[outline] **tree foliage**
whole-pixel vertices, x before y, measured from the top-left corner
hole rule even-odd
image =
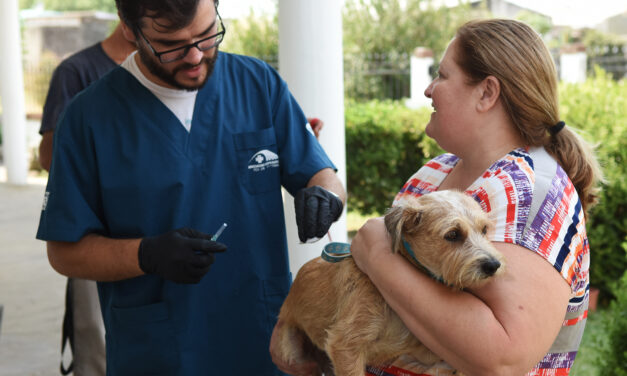
[[[79,11],[92,10],[103,11],[113,13],[117,12],[116,6],[114,0],[19,0],[20,9],[27,9],[32,8],[40,4],[47,10],[64,11]]]
[[[526,23],[534,29],[534,30],[542,35],[545,35],[550,32],[553,27],[552,21],[544,16],[528,10],[523,10],[516,15],[516,19]]]
[[[374,98],[391,98],[396,99],[409,96],[409,88],[402,84],[408,80],[406,73],[409,69],[410,56],[417,47],[426,47],[433,50],[435,65],[459,26],[475,15],[467,4],[461,4],[456,7],[435,6],[433,0],[346,0],[343,16],[343,34],[345,61],[345,70],[360,73],[345,76],[345,90],[351,97],[360,100]]]
[[[461,3],[457,8],[436,7],[432,0],[405,1],[399,0],[347,0],[343,13],[344,47],[345,54],[372,55],[376,54],[395,55],[409,54],[418,46],[430,47],[438,57],[441,54],[459,26],[473,15],[469,10],[469,6]],[[246,19],[230,21],[223,48],[227,51],[261,57],[274,56],[278,55],[278,17],[257,16],[252,11]]]
[[[598,358],[601,364],[599,375],[627,376],[627,336],[625,335],[627,332],[627,270],[622,276],[613,286],[616,299],[611,304],[608,311],[609,318],[606,324],[606,330],[608,338],[609,346],[605,347]],[[624,252],[623,254],[626,265],[627,263],[627,240],[622,244]]]
[[[343,17],[344,41],[344,49],[346,53],[353,54],[359,53],[376,54],[397,54],[410,53],[417,47],[427,47],[433,50],[437,56],[441,54],[450,40],[454,36],[455,30],[471,16],[468,5],[462,4],[456,7],[435,6],[432,0],[403,1],[399,0],[346,0]]]
[[[278,59],[278,20],[277,16],[272,17],[266,16],[257,16],[252,10],[246,18],[237,20],[232,20],[227,26],[227,33],[220,49],[234,53],[243,54],[269,60]]]
[[[627,268],[627,261],[620,245],[627,241],[627,162],[627,150],[624,146],[627,135],[627,80],[615,81],[608,74],[597,67],[595,71],[595,76],[580,84],[560,83],[560,116],[569,126],[582,130],[585,137],[597,145],[596,152],[604,172],[606,183],[602,185],[599,204],[592,209],[586,225],[590,246],[591,257],[590,270],[591,284],[601,290],[600,302],[603,306],[613,295],[611,285],[620,278]]]

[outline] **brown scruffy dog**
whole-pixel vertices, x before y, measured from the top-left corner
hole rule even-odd
[[[351,257],[333,264],[320,258],[312,259],[301,268],[281,309],[279,319],[284,323],[277,329],[279,355],[289,364],[315,360],[320,364],[319,372],[329,374],[331,370],[338,376],[364,376],[366,365],[386,365],[403,354],[404,360],[411,356],[419,363],[429,366],[440,359],[415,338],[396,314],[386,303],[369,278],[358,269]],[[392,251],[401,253],[415,266],[455,289],[462,289],[479,286],[503,270],[503,257],[493,246],[486,235],[491,225],[487,215],[471,197],[456,191],[441,191],[415,198],[404,199],[400,205],[389,210],[385,217],[385,224],[392,240]],[[332,369],[322,363],[316,348],[326,353],[332,364]]]

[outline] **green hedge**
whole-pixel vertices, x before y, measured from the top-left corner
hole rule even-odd
[[[560,89],[560,99],[562,117],[568,124],[584,131],[584,137],[597,143],[597,152],[606,180],[600,196],[600,203],[591,211],[587,227],[591,252],[591,267],[590,272],[591,284],[601,290],[600,301],[604,306],[613,296],[611,287],[623,274],[627,268],[627,263],[621,246],[627,239],[627,82],[623,80],[616,82],[601,70],[595,69],[596,77],[583,84],[561,84]]]
[[[432,109],[409,110],[403,103],[395,101],[384,101],[356,102],[348,100],[346,104],[346,139],[348,208],[365,215],[383,213],[390,205],[394,197],[406,180],[428,160],[441,152],[435,142],[424,134],[424,127],[428,121]]]
[[[608,311],[608,318],[605,329],[608,337],[608,346],[604,347],[599,357],[597,358],[600,364],[600,375],[627,376],[627,272],[625,272],[620,280],[612,286],[616,299],[612,301]],[[627,252],[627,243],[623,243],[623,248]],[[627,253],[623,253],[623,256],[627,263]]]
[[[569,126],[583,130],[585,139],[598,143],[598,153],[607,181],[601,194],[601,203],[593,209],[587,226],[591,251],[591,284],[601,289],[602,304],[614,297],[610,285],[619,279],[627,267],[627,262],[623,256],[621,244],[627,240],[627,144],[627,86],[624,81],[612,81],[603,71],[597,70],[596,77],[582,84],[560,84],[561,116]],[[406,180],[425,162],[441,152],[436,143],[424,134],[424,127],[428,121],[432,109],[410,110],[399,101],[374,101],[363,103],[346,101],[347,186],[348,192],[348,209],[366,215],[383,213]]]

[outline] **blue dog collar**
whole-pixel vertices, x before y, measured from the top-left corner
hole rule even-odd
[[[436,280],[441,283],[446,284],[442,277],[441,276],[437,276],[434,274],[425,266],[418,260],[415,253],[411,247],[411,246],[402,236],[402,241],[405,248],[407,252],[410,256],[417,264],[419,267],[423,269],[425,273],[429,275],[431,278]]]
[[[342,261],[347,258],[351,257],[350,244],[341,242],[331,242],[324,246],[320,257],[327,262],[336,263]],[[445,281],[442,278],[435,275],[418,260],[410,244],[402,237],[403,244],[407,252],[410,256],[417,264],[421,268],[432,278],[442,283]]]
[[[341,242],[332,242],[326,245],[325,245],[321,254],[321,258],[329,262],[335,263],[343,260],[351,256],[350,251],[350,244]]]

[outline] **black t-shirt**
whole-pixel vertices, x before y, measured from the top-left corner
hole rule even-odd
[[[118,65],[103,50],[101,43],[97,43],[74,54],[61,62],[54,72],[50,84],[49,89],[43,111],[41,126],[39,132],[41,135],[45,132],[54,130],[61,114],[74,96]]]

